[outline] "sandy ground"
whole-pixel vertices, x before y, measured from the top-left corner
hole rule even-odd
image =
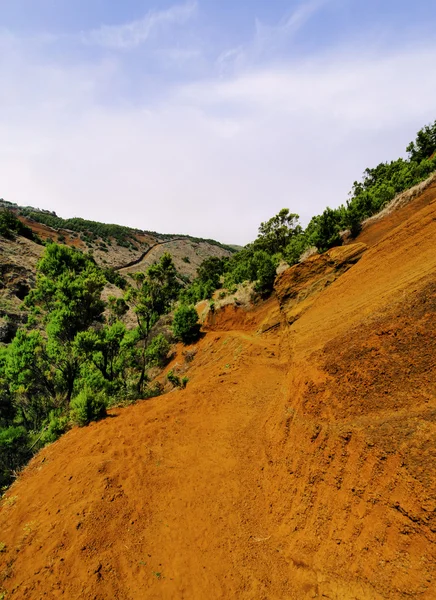
[[[436,208],[434,191],[410,204],[402,221],[388,215],[380,233],[380,222],[365,229],[360,240],[368,246],[360,260],[324,289],[315,287],[310,302],[291,325],[279,294],[249,311],[228,306],[206,321],[204,338],[191,349],[196,353],[187,365],[181,347],[174,362],[187,368],[188,388],[112,412],[108,419],[71,432],[38,454],[9,491],[0,508],[0,583],[9,598],[26,599],[236,599],[271,600],[321,598],[355,600],[411,598],[436,599],[436,445],[436,282]]]

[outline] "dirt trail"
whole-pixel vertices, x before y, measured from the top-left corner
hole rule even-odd
[[[120,266],[114,267],[114,270],[119,271],[122,273],[129,273],[131,268],[140,265],[144,260],[144,259],[150,255],[154,249],[163,245],[178,241],[182,241],[187,238],[174,238],[170,240],[166,240],[153,244],[148,248],[137,258],[125,264]]]
[[[436,251],[436,205],[430,197],[404,219],[371,246],[369,228],[365,233],[369,248],[357,263],[312,299],[289,327],[275,297],[247,312],[229,307],[215,314],[188,365],[181,347],[174,362],[188,367],[188,388],[116,411],[108,419],[80,430],[76,428],[36,457],[9,492],[0,509],[0,581],[9,598],[26,599],[207,599],[300,600],[323,597],[333,600],[436,599],[436,377]]]

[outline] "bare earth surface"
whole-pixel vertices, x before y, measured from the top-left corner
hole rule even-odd
[[[110,418],[81,430],[75,429],[37,455],[3,499],[0,511],[0,583],[8,598],[27,599],[238,599],[270,600],[321,598],[341,600],[436,599],[436,298],[436,209],[434,188],[425,200],[410,204],[403,222],[388,215],[382,236],[378,222],[363,232],[360,246],[335,249],[326,257],[314,258],[305,271],[288,270],[277,279],[277,295],[247,312],[229,305],[206,320],[204,338],[194,347],[195,356],[188,365],[189,387],[112,413]],[[181,347],[175,362],[184,363]]]

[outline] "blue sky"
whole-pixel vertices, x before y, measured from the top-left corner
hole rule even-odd
[[[182,232],[242,244],[255,238],[259,224],[285,206],[300,214],[304,224],[328,205],[336,206],[345,201],[350,187],[367,166],[398,157],[420,127],[436,119],[436,3],[432,0],[365,0],[188,0],[184,1],[150,0],[0,0],[0,196],[11,201],[54,210],[62,216],[79,216],[164,232]]]

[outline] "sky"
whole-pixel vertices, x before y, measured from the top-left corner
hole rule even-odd
[[[184,233],[242,245],[255,239],[259,225],[285,207],[298,214],[303,225],[327,206],[335,207],[345,202],[354,181],[360,179],[365,168],[406,155],[405,148],[422,126],[436,120],[436,2],[430,0],[237,0],[0,0],[0,197],[15,203],[53,210],[63,218],[76,216],[166,233]]]

